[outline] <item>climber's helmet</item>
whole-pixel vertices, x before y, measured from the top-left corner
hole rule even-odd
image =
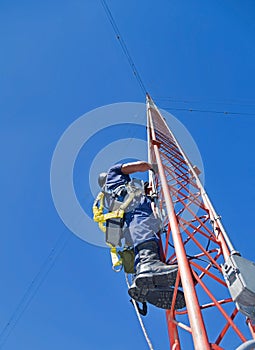
[[[101,174],[100,172],[98,179],[98,183],[101,188],[105,185],[107,176],[107,173],[106,172],[102,172]]]

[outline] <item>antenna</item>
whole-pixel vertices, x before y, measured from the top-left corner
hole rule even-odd
[[[191,163],[187,156],[150,96],[146,94],[147,106],[148,149],[150,162],[157,164],[158,172],[151,180],[158,193],[158,209],[162,213],[164,233],[160,237],[166,263],[178,263],[179,270],[175,288],[182,288],[185,296],[186,304],[186,309],[175,310],[175,297],[173,297],[171,310],[167,310],[166,313],[170,344],[170,349],[175,350],[185,349],[185,345],[182,339],[184,333],[190,333],[195,350],[224,349],[235,342],[235,346],[248,344],[247,329],[244,336],[245,319],[236,316],[241,313],[245,314],[247,324],[253,338],[255,338],[255,328],[253,324],[255,317],[255,264],[241,257],[240,253],[236,251],[228,235],[199,178],[199,171],[195,164]]]

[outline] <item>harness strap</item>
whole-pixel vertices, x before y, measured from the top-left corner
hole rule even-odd
[[[123,218],[124,214],[124,210],[126,207],[126,203],[123,203],[124,207],[123,209],[121,204],[120,208],[114,211],[107,213],[103,214],[104,204],[103,205],[104,197],[104,193],[100,192],[94,202],[93,207],[93,220],[98,223],[99,227],[104,233],[106,232],[106,228],[105,224],[107,220],[115,218]]]
[[[104,214],[103,212],[104,206],[104,193],[100,192],[96,198],[93,205],[93,220],[98,223],[99,227],[104,233],[106,232],[106,228],[105,226],[106,220],[117,218],[123,218],[124,216],[125,211],[129,205],[138,194],[140,194],[140,191],[136,191],[129,193],[129,194],[127,198],[120,206],[117,210],[109,212]]]
[[[135,198],[136,194],[137,193],[133,192],[129,194],[127,199],[125,199],[127,200],[123,202],[120,207],[119,210],[123,210],[124,211],[129,205],[133,200]]]
[[[100,192],[97,196],[94,202],[93,207],[93,220],[98,223],[100,230],[106,233],[106,221],[110,219],[114,219],[118,218],[121,219],[124,217],[125,211],[130,204],[134,199],[137,196],[141,194],[141,189],[135,189],[130,187],[128,193],[126,200],[122,203],[118,209],[107,213],[103,213],[104,207],[104,196],[105,196],[104,192]],[[115,272],[120,272],[125,264],[125,269],[127,264],[124,257],[120,257],[115,246],[106,242],[106,244],[110,247],[110,251],[112,263],[112,267]]]
[[[123,259],[119,258],[116,247],[114,247],[112,246],[110,251],[112,263],[112,268],[115,272],[119,272],[121,271],[123,267],[122,260]]]
[[[93,217],[94,221],[98,223],[99,228],[105,233],[106,231],[106,220],[114,218],[123,218],[124,214],[124,210],[119,208],[118,210],[110,212],[105,214],[103,213],[104,205],[104,193],[100,192],[96,198],[93,205]],[[110,248],[110,252],[112,263],[112,267],[114,271],[119,272],[122,270],[122,259],[119,258],[116,247],[113,246],[109,244],[108,245]]]

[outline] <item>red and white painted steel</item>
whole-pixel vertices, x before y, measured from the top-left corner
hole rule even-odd
[[[219,349],[227,349],[228,337],[231,337],[231,345],[236,337],[236,344],[239,345],[247,340],[247,328],[251,330],[251,336],[254,337],[254,326],[248,318],[245,324],[245,319],[237,309],[231,298],[222,274],[221,265],[230,254],[234,252],[233,246],[200,180],[196,166],[191,163],[149,95],[147,95],[148,143],[149,161],[158,165],[158,174],[151,176],[152,191],[156,187],[158,194],[157,208],[163,217],[163,233],[161,234],[162,252],[167,263],[178,263],[179,271],[171,310],[167,310],[166,313],[171,350],[179,350],[188,348],[182,343],[183,333],[180,329],[191,334],[190,340],[196,350]],[[186,308],[181,310],[174,310],[175,297],[180,280],[186,302]]]

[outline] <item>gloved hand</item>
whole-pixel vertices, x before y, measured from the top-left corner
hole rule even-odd
[[[152,168],[150,170],[154,173],[158,173],[158,167],[157,163],[152,163]]]

